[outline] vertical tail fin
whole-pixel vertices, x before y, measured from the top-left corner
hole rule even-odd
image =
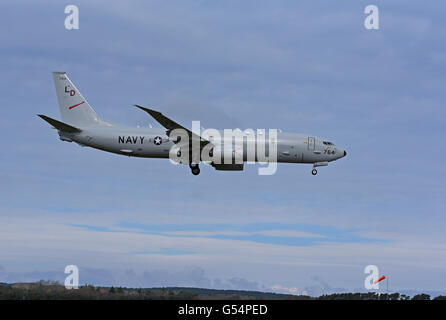
[[[99,118],[96,113],[79,91],[70,80],[65,72],[53,72],[53,77],[55,85],[62,121],[72,125],[81,126],[87,126],[94,125],[99,123]]]

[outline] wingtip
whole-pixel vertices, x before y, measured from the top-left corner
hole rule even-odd
[[[140,109],[150,113],[160,113],[160,112],[149,108],[143,107],[139,105],[135,104],[134,106],[140,108]]]
[[[146,108],[136,104],[132,105],[140,109],[144,110],[148,109]]]

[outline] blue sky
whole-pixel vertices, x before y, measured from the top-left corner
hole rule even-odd
[[[374,1],[380,10],[380,30],[370,31],[363,27],[365,1],[258,1],[142,1],[118,2],[2,1],[0,37],[1,98],[3,114],[0,121],[3,150],[0,154],[0,281],[29,281],[44,278],[63,279],[66,264],[79,265],[81,282],[114,285],[141,286],[178,285],[267,290],[316,294],[341,289],[351,290],[363,288],[365,265],[374,264],[391,279],[391,289],[442,290],[446,289],[445,212],[444,120],[446,54],[444,4],[415,1]],[[51,73],[54,69],[65,71],[101,117],[111,121],[136,126],[158,125],[132,104],[153,106],[189,128],[192,120],[200,120],[206,128],[274,128],[326,137],[348,151],[348,157],[320,169],[316,178],[310,174],[311,165],[280,165],[274,176],[257,176],[257,165],[247,165],[244,172],[219,172],[203,165],[200,177],[191,176],[189,168],[173,165],[168,161],[122,157],[60,141],[55,131],[35,115],[40,113],[60,119]],[[80,30],[67,31],[64,26],[66,4],[77,4],[80,12]]]

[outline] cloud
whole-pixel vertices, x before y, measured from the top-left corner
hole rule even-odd
[[[232,277],[234,278],[230,278],[223,282],[220,282],[218,285],[224,289],[231,289],[238,290],[242,287],[244,291],[245,290],[259,291],[263,289],[263,287],[256,282],[255,281],[251,281],[238,277]]]
[[[306,291],[302,291],[296,287],[286,287],[279,284],[274,285],[270,286],[270,288],[273,292],[289,294],[298,295],[307,295],[307,293]]]
[[[333,242],[338,243],[346,242],[351,243],[382,242],[386,239],[369,238],[360,236],[349,230],[339,230],[335,228],[324,226],[297,224],[284,224],[273,222],[242,225],[241,224],[235,225],[222,224],[214,225],[187,224],[175,225],[170,224],[158,225],[146,225],[130,222],[122,222],[118,224],[117,228],[108,228],[86,225],[74,224],[71,226],[82,228],[93,231],[106,232],[130,232],[160,235],[170,237],[193,238],[228,239],[279,245],[302,246],[309,246],[321,243]],[[315,234],[299,230],[300,229],[311,230],[319,234]]]

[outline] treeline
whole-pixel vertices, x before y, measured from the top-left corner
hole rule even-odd
[[[91,285],[82,286],[77,289],[66,289],[62,284],[46,281],[34,283],[0,284],[0,300],[71,300],[75,299],[82,300],[132,300],[165,299],[197,299],[197,295],[183,290],[175,291],[163,288],[157,289],[140,289],[116,287],[99,287]]]
[[[253,291],[231,290],[223,290],[192,288],[173,287],[169,288],[151,288],[147,289],[137,288],[109,287],[101,287],[90,285],[82,286],[78,289],[69,290],[57,282],[43,281],[34,283],[0,284],[0,300],[72,300],[74,299],[83,300],[172,300],[176,299],[187,300],[225,299],[234,300],[269,299],[310,300],[431,300],[430,296],[426,294],[418,294],[412,297],[402,294],[397,293],[385,294],[380,294],[372,292],[364,293],[343,293],[324,295],[319,297],[301,296]],[[446,300],[446,296],[438,296],[432,300]]]
[[[315,299],[318,300],[431,300],[431,296],[427,294],[419,294],[415,295],[411,298],[410,296],[403,294],[398,293],[384,294],[380,294],[373,292],[369,292],[367,293],[341,293],[337,294],[323,295]],[[438,296],[432,299],[433,300],[446,300],[446,296]]]

